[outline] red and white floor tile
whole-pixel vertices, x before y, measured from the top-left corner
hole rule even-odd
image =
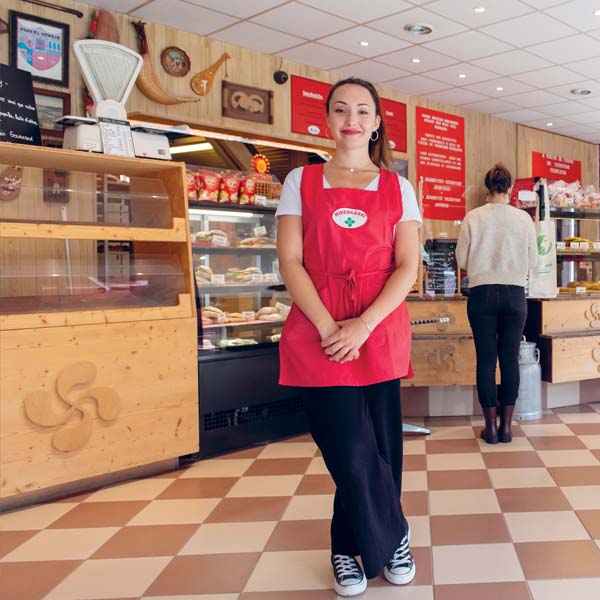
[[[311,436],[303,436],[191,464],[179,470],[0,515],[0,595],[3,600],[98,600],[102,599],[223,600],[324,600],[335,598],[329,562],[329,525],[334,487]],[[412,545],[418,576],[410,586],[395,587],[378,578],[370,581],[364,600],[563,600],[597,600],[600,596],[600,403],[551,410],[540,421],[517,423],[513,443],[489,446],[478,439],[481,417],[424,418],[424,422],[434,430],[431,436],[407,436],[402,502],[412,527]]]

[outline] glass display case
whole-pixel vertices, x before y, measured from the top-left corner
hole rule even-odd
[[[200,357],[235,351],[277,346],[282,326],[290,310],[291,301],[284,289],[278,270],[278,264],[275,244],[276,224],[274,209],[255,206],[215,205],[189,208],[193,264],[197,294],[199,301],[199,349]]]

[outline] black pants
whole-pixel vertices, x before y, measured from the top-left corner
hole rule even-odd
[[[520,382],[518,360],[520,342],[527,314],[527,304],[524,288],[519,286],[494,284],[477,286],[470,289],[467,308],[469,321],[473,333],[477,360],[476,377],[479,400],[483,407],[515,405]],[[497,360],[500,366],[501,382],[497,390],[495,377]]]
[[[322,453],[326,465],[336,485],[333,516],[331,527],[332,554],[360,555],[367,578],[375,577],[389,560],[407,532],[408,526],[400,502],[403,452],[400,380],[394,380],[362,387],[305,388],[305,405],[312,435]]]

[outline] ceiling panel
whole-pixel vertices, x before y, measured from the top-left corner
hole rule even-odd
[[[365,79],[377,83],[409,75],[409,73],[400,69],[371,60],[365,60],[342,67],[337,70],[345,77],[353,76]]]
[[[237,22],[236,18],[178,0],[170,0],[169,4],[162,2],[152,2],[135,10],[131,14],[139,18],[160,23],[183,30],[202,35],[208,34]]]
[[[411,75],[411,76],[396,80],[388,81],[386,82],[385,87],[398,90],[404,93],[414,95],[423,95],[451,88],[447,84],[419,75]]]
[[[567,84],[578,81],[584,80],[585,76],[560,66],[556,66],[537,70],[526,73],[514,75],[514,79],[537,87],[544,88],[551,87],[563,84]]]
[[[509,43],[517,47],[522,47],[544,42],[550,39],[561,38],[571,35],[576,34],[576,30],[558,21],[547,15],[538,12],[511,19],[503,22],[481,28],[481,32]]]
[[[548,91],[565,98],[572,99],[580,101],[587,100],[594,98],[600,99],[600,82],[592,80],[585,80],[572,84],[552,87],[548,88]],[[571,90],[576,88],[583,88],[588,89],[593,93],[587,96],[578,96],[571,93]]]
[[[522,50],[515,50],[506,52],[483,58],[472,61],[478,67],[488,69],[503,75],[512,75],[544,68],[552,66],[551,62]]]
[[[482,100],[486,99],[486,96],[461,88],[455,88],[453,89],[427,94],[428,98],[436,101],[453,105],[459,105],[473,102],[478,100]]]
[[[480,112],[491,114],[495,114],[495,113],[512,111],[521,109],[520,107],[500,99],[490,98],[490,99],[478,101],[462,105],[463,107]]]
[[[144,0],[78,0],[85,4],[93,6],[95,8],[101,8],[109,11],[128,12],[142,4]]]
[[[486,9],[485,12],[475,12],[474,9],[477,3],[473,2],[458,2],[455,0],[438,0],[427,4],[426,9],[458,22],[468,27],[476,29],[496,22],[534,12],[534,9],[518,0],[487,0],[480,2],[480,5]]]
[[[268,54],[282,51],[283,50],[302,43],[306,41],[301,38],[263,27],[254,23],[244,21],[214,33],[211,37],[226,42],[248,48],[255,49]]]
[[[569,120],[577,123],[584,124],[600,124],[600,110],[592,110],[592,111],[576,114],[569,116]]]
[[[525,122],[524,124],[530,126],[538,128],[547,130],[551,132],[560,127],[571,126],[574,124],[567,120],[562,118],[550,117],[545,117],[547,118],[530,121]],[[552,125],[548,125],[549,122]]]
[[[415,73],[419,73],[447,66],[459,61],[450,57],[433,51],[421,46],[416,46],[378,57],[378,61],[408,70]],[[413,59],[419,59],[418,63],[413,62]]]
[[[464,86],[466,89],[501,99],[509,95],[532,91],[536,88],[511,78],[504,77],[502,78],[496,78],[479,83],[475,83]]]
[[[543,119],[547,116],[543,112],[530,109],[522,109],[518,110],[505,112],[495,114],[495,116],[505,119],[522,123],[538,119]]]
[[[572,71],[592,79],[600,77],[600,56],[592,58],[567,64],[566,67]]]
[[[497,76],[493,73],[488,71],[467,63],[460,63],[427,72],[427,76],[437,80],[445,82],[454,86],[465,86],[469,84],[489,80]],[[466,77],[459,77],[459,75],[465,75]]]
[[[585,34],[579,34],[571,37],[557,39],[541,44],[529,47],[528,51],[536,55],[556,63],[557,64],[562,64],[600,56],[600,41],[594,39]]]
[[[544,9],[561,4],[563,4],[568,0],[524,0],[527,4],[537,9]]]
[[[409,77],[403,77],[403,78],[385,82],[385,87],[388,87],[394,90],[398,90],[407,94],[411,94],[414,96],[422,96],[435,92],[439,92],[451,88],[448,84],[441,81],[436,81],[422,75],[412,75]]]
[[[547,9],[545,12],[550,15],[576,29],[583,32],[589,31],[600,27],[600,16],[595,16],[594,12],[600,8],[600,3],[596,0],[574,0],[555,7]]]
[[[312,42],[307,44],[281,52],[278,56],[322,69],[328,70],[352,63],[357,62],[361,57],[347,53]]]
[[[511,46],[500,41],[489,37],[475,31],[469,31],[428,43],[427,42],[426,47],[443,54],[447,54],[459,60],[468,61],[511,50]]]
[[[290,34],[309,39],[315,39],[332,34],[355,25],[352,22],[295,2],[291,2],[252,18],[253,22]]]
[[[358,54],[366,58],[371,58],[379,55],[396,51],[407,47],[410,43],[363,26],[358,26],[351,29],[329,36],[320,39],[318,42],[341,50]],[[367,46],[361,45],[361,42],[367,42]]]
[[[246,18],[282,4],[282,0],[253,0],[249,3],[248,0],[186,0],[187,2],[208,8],[217,11],[241,18]],[[138,6],[144,0],[138,0]],[[167,4],[162,0],[160,4]]]
[[[466,27],[425,10],[422,8],[414,8],[385,18],[369,22],[369,26],[383,32],[400,38],[414,44],[419,44],[460,32],[465,31]],[[433,28],[433,32],[429,35],[421,36],[405,31],[404,26],[413,23],[419,23],[428,25]]]
[[[571,101],[562,103],[549,105],[544,106],[544,112],[549,115],[558,117],[565,116],[571,119],[570,115],[579,114],[592,111],[595,108],[586,106],[577,101]]]
[[[562,100],[560,96],[541,90],[535,90],[535,91],[506,96],[505,100],[514,103],[523,107],[534,107],[560,103]]]
[[[402,0],[368,0],[368,10],[364,2],[348,2],[348,0],[302,0],[303,4],[309,5],[326,11],[336,15],[341,15],[345,18],[353,21],[357,23],[363,23],[389,15],[404,10],[412,8],[412,4]]]

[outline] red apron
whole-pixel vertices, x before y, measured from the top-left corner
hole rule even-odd
[[[381,169],[378,189],[374,191],[345,188],[323,188],[323,164],[304,167],[301,185],[303,236],[303,264],[325,306],[336,321],[357,317],[377,298],[395,267],[394,254],[394,230],[403,213],[401,193],[397,174]],[[280,385],[311,387],[340,386],[365,386],[397,378],[413,376],[410,360],[411,328],[405,301],[378,325],[360,349],[360,358],[343,364],[329,360],[322,347],[319,332],[294,303],[282,331],[280,346]]]

